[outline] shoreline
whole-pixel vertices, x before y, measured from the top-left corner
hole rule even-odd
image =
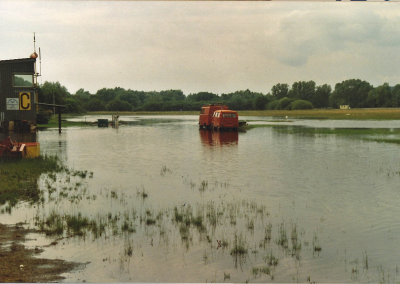
[[[239,117],[242,116],[259,116],[282,117],[300,118],[329,119],[346,119],[369,120],[386,120],[400,119],[400,108],[359,108],[357,109],[323,109],[301,110],[238,110]],[[144,112],[137,112],[133,111],[131,112],[118,112],[119,116],[134,115],[199,115],[200,111],[166,111]],[[100,111],[98,112],[88,112],[85,114],[65,114],[64,117],[70,117],[90,115],[112,115],[116,112]]]
[[[45,259],[36,257],[43,251],[43,247],[36,247],[33,249],[26,248],[24,244],[27,234],[33,232],[38,232],[37,230],[24,228],[20,222],[14,225],[4,225],[0,223],[0,282],[7,282],[11,283],[20,282],[50,282],[59,281],[66,278],[60,275],[73,270],[82,265],[79,263],[73,263],[58,259]]]

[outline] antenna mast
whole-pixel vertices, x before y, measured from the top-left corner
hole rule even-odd
[[[37,91],[38,83],[38,76],[41,76],[41,60],[40,53],[40,49],[39,47],[39,51],[40,69],[40,75],[37,71],[37,68],[36,61],[35,59],[34,66],[34,81],[35,91],[34,89],[35,99],[36,103],[38,103],[38,95]],[[35,31],[34,34],[34,53],[31,54],[30,58],[34,58],[34,59],[38,58],[38,54],[36,52],[36,48]],[[36,105],[36,111],[38,111],[38,105]]]
[[[35,58],[35,59],[39,57],[40,63],[40,70],[41,68],[41,59],[36,52],[36,47],[35,32],[34,33],[34,53],[31,54],[30,58]],[[41,75],[37,72],[36,60],[34,65],[35,69],[34,74],[36,80],[35,81],[36,87],[37,85],[37,77]],[[39,55],[40,53],[40,47],[39,49]],[[40,72],[41,74],[41,69]]]

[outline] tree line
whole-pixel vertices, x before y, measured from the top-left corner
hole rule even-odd
[[[314,81],[303,81],[295,82],[291,85],[284,83],[279,83],[273,86],[270,92],[266,93],[253,92],[248,89],[219,95],[211,92],[199,92],[186,95],[180,90],[148,91],[127,90],[119,87],[113,88],[101,88],[94,95],[80,88],[75,94],[70,94],[66,87],[57,82],[46,82],[38,87],[40,103],[66,105],[64,112],[69,113],[83,113],[91,111],[185,111],[200,110],[202,105],[212,103],[221,102],[227,105],[230,109],[239,110],[276,110],[283,109],[287,110],[321,108],[337,108],[341,105],[348,105],[352,108],[375,108],[400,107],[400,84],[391,87],[388,83],[375,87],[365,81],[358,79],[351,79],[336,84],[333,90],[330,85],[325,84],[317,86]],[[41,112],[46,111],[46,107],[41,106]]]

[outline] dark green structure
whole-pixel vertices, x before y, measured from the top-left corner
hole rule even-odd
[[[15,132],[24,132],[29,129],[31,125],[36,125],[36,115],[37,107],[35,103],[38,101],[35,80],[35,66],[36,58],[28,58],[24,59],[4,60],[0,61],[0,127],[2,131],[8,131],[10,126],[12,125]]]

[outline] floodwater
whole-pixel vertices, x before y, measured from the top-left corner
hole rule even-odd
[[[26,222],[33,228],[35,220],[47,218],[52,212],[67,215],[80,215],[105,225],[105,231],[99,236],[90,231],[73,236],[65,232],[63,237],[34,234],[27,243],[31,247],[48,245],[58,237],[57,244],[46,248],[40,257],[55,258],[84,263],[83,267],[65,275],[65,282],[308,282],[381,282],[395,283],[399,281],[400,201],[400,168],[399,145],[364,141],[352,137],[322,136],[281,133],[271,127],[254,128],[245,132],[214,132],[197,129],[197,116],[133,116],[120,118],[131,123],[118,128],[72,127],[63,129],[60,135],[57,129],[39,131],[36,136],[41,145],[41,153],[57,154],[69,168],[94,174],[84,178],[75,176],[65,180],[65,175],[59,174],[56,180],[43,176],[39,183],[47,194],[45,203],[38,205],[20,204],[10,213],[0,214],[0,223]],[[400,128],[400,122],[309,120],[292,119],[279,121],[262,117],[247,117],[248,122],[286,125],[336,128]],[[201,216],[202,226],[192,221],[179,220],[179,215],[192,217]],[[96,121],[103,116],[81,116],[77,120]],[[244,252],[237,252],[237,247],[244,247]],[[48,193],[50,187],[57,189]]]

